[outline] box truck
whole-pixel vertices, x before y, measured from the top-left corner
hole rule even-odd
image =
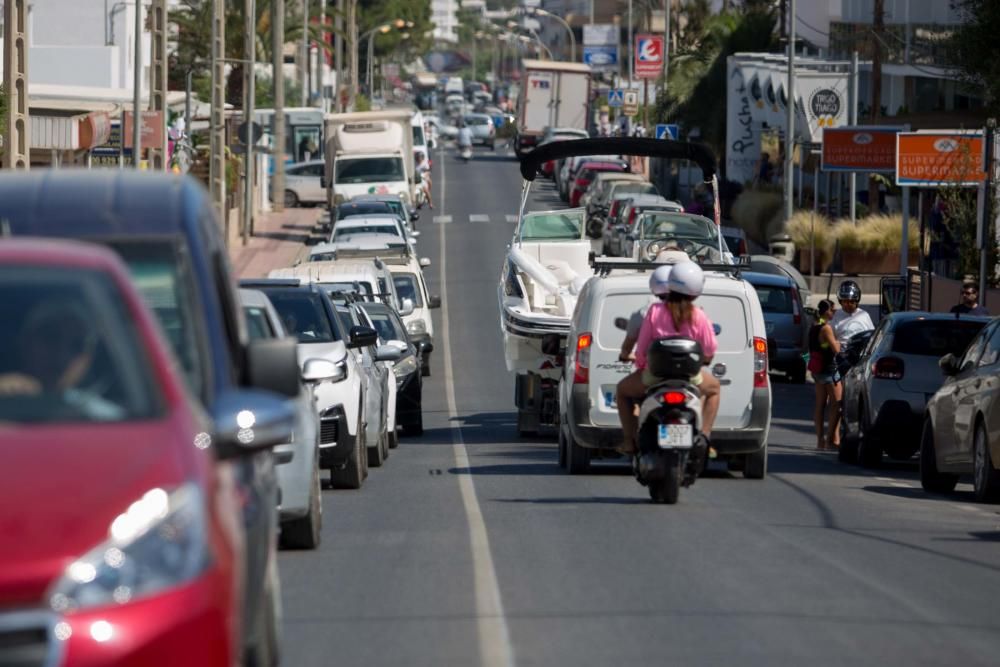
[[[515,152],[519,154],[530,151],[537,145],[546,127],[573,128],[587,130],[591,94],[590,90],[591,70],[586,64],[525,59],[523,63],[521,94],[519,100],[517,137],[515,143]]]
[[[366,194],[386,194],[399,195],[409,206],[413,206],[415,190],[414,178],[413,139],[411,124],[412,112],[407,110],[386,110],[381,111],[329,114],[325,117],[325,133],[326,141],[324,183],[327,191],[327,203],[331,208],[355,196]]]

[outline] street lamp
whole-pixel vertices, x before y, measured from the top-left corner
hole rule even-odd
[[[373,46],[373,41],[375,33],[384,34],[389,32],[393,26],[387,23],[375,27],[363,34],[360,38],[360,40],[368,39],[367,52],[366,82],[369,95],[372,95],[373,77],[373,66],[372,64],[374,55]]]
[[[536,8],[530,11],[529,15],[546,17],[554,19],[561,23],[566,29],[570,37],[571,49],[571,61],[576,62],[576,42],[575,35],[570,25],[565,19],[558,15],[539,8]]]

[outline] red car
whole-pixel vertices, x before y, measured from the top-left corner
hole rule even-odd
[[[0,529],[0,664],[154,666],[235,665],[241,660],[241,611],[243,592],[241,502],[231,464],[222,460],[241,455],[229,444],[237,425],[211,428],[188,391],[158,325],[133,286],[124,265],[111,251],[87,244],[57,241],[3,240],[0,245],[0,503],[5,509]],[[267,440],[271,436],[253,429],[254,413],[235,418],[245,438]],[[161,295],[165,309],[176,295],[168,284]]]
[[[571,187],[569,203],[571,208],[579,206],[581,198],[586,191],[593,179],[595,173],[602,172],[624,172],[628,171],[627,164],[620,162],[598,162],[586,162],[581,165],[577,171],[577,175]]]

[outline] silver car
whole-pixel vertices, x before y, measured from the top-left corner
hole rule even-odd
[[[274,448],[277,477],[280,491],[279,512],[281,524],[281,543],[284,547],[314,549],[320,545],[322,522],[322,506],[319,455],[319,420],[311,389],[303,385],[298,397],[291,400],[296,416],[292,442]],[[246,318],[250,340],[277,338],[283,338],[287,336],[280,317],[267,296],[259,290],[240,289],[240,299]]]
[[[946,354],[961,355],[989,320],[985,318],[960,317],[950,314],[911,311],[892,314],[883,319],[862,351],[858,360],[845,375],[843,395],[843,431],[839,455],[842,460],[875,467],[881,460],[883,452],[895,460],[908,460],[920,447],[920,431],[928,401],[942,385],[944,379],[938,364],[939,359]]]
[[[466,114],[463,119],[464,123],[471,131],[473,144],[481,145],[489,148],[495,151],[495,127],[490,116],[483,114]]]
[[[284,205],[289,208],[298,206],[302,204],[318,204],[326,202],[327,195],[322,183],[325,165],[324,160],[315,160],[296,164],[287,165],[285,169],[285,182]]]

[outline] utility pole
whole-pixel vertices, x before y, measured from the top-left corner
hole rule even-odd
[[[284,23],[285,0],[271,0],[272,54],[274,109],[272,124],[272,146],[271,157],[274,165],[272,179],[272,207],[275,212],[282,212],[284,208],[285,174],[285,154],[286,136],[283,63]]]
[[[28,81],[27,0],[6,0],[3,7],[4,29],[4,49],[3,54],[4,88],[7,98],[7,113],[6,124],[4,128],[3,167],[9,169],[30,170],[30,147]]]
[[[212,88],[211,101],[210,134],[210,189],[213,203],[220,220],[224,226],[226,243],[229,244],[229,223],[226,207],[226,175],[224,111],[225,103],[225,74],[224,69],[225,47],[225,9],[224,0],[212,0],[211,37],[212,44],[211,83]]]
[[[852,51],[851,68],[851,73],[850,106],[848,110],[848,123],[853,126],[857,124],[857,116],[859,80],[859,63],[857,50]],[[852,171],[849,175],[849,198],[850,216],[852,223],[856,224],[857,218],[856,198],[857,196],[857,173]]]
[[[343,35],[344,25],[343,15],[344,9],[344,0],[337,0],[336,10],[334,22],[334,67],[336,74],[335,80],[334,111],[338,112],[342,111],[340,104],[340,92],[344,85],[344,39]]]
[[[300,65],[301,97],[300,106],[305,107],[308,105],[309,85],[308,68],[309,50],[309,0],[301,0],[303,13],[303,31],[300,49]]]
[[[167,167],[168,148],[166,131],[167,109],[167,4],[166,0],[153,0],[151,7],[151,56],[149,110],[159,113],[158,130],[159,142],[149,148],[150,168],[157,171],[164,171]]]
[[[664,33],[665,37],[664,42],[665,47],[663,81],[664,79],[664,88],[666,88],[669,72],[669,64],[671,49],[671,8],[672,0],[664,0],[665,25],[665,29]]]
[[[885,5],[883,0],[874,0],[873,29],[874,38],[872,44],[872,104],[870,124],[874,125],[878,123],[881,113],[882,71],[882,57]],[[879,209],[879,201],[878,184],[873,175],[870,175],[868,185],[868,198],[869,210],[877,213]]]
[[[628,59],[629,89],[631,89],[634,74],[633,70],[634,64],[634,55],[633,34],[634,30],[633,23],[633,0],[628,0],[627,6],[628,26]]]
[[[348,42],[350,68],[349,95],[348,106],[352,111],[354,108],[355,98],[359,82],[359,63],[358,40],[357,10],[358,0],[347,0],[348,4],[348,26],[350,33],[350,38]]]
[[[794,210],[794,170],[795,104],[796,99],[795,88],[795,30],[796,0],[788,0],[789,6],[788,37],[788,59],[787,88],[785,153],[784,176],[785,222],[787,223],[792,217]]]
[[[256,33],[255,8],[256,0],[244,0],[244,60],[244,92],[245,96],[243,115],[245,133],[244,174],[244,197],[242,231],[243,246],[247,244],[252,231],[254,202],[253,196],[255,164],[253,147],[255,138],[254,134],[255,70],[256,61],[255,44]]]
[[[997,125],[995,118],[989,118],[984,133],[984,158],[985,176],[981,200],[983,205],[980,214],[980,226],[977,244],[980,250],[979,293],[982,306],[986,306],[989,267],[988,263],[991,238],[990,234],[991,210],[996,203],[992,193],[993,187],[995,152],[995,144]]]
[[[134,7],[133,63],[133,114],[132,137],[134,169],[140,169],[142,152],[141,137],[142,120],[141,107],[142,52],[141,45],[141,38],[143,30],[142,11],[142,0],[136,0]]]

